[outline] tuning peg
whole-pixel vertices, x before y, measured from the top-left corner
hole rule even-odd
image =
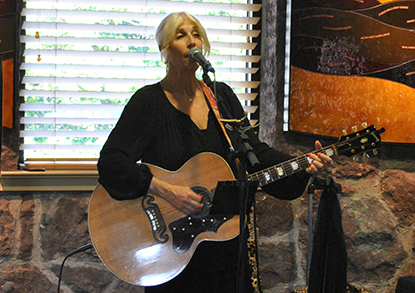
[[[352,128],[353,132],[357,132],[357,126],[352,126]]]
[[[348,134],[346,130],[342,130],[342,134],[345,135],[347,135]]]
[[[367,128],[367,124],[368,123],[364,122],[360,125],[364,128]]]
[[[373,149],[372,152],[375,157],[376,155],[377,157],[378,153],[377,149]]]

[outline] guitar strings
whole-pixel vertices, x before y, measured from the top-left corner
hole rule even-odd
[[[258,178],[257,182],[258,181],[267,181],[265,177],[266,177],[265,173],[268,173],[273,179],[276,175],[279,178],[289,175],[307,168],[311,165],[307,156],[309,155],[302,155],[304,156],[297,157],[282,163],[265,169],[261,171],[250,174],[248,177],[250,180],[254,180],[254,178]],[[316,150],[310,153],[316,154],[319,153],[323,153],[327,154],[325,150],[331,149],[332,145],[318,150]],[[293,170],[293,163],[298,163],[300,168]],[[342,143],[337,144],[339,147],[349,144],[346,142]],[[282,166],[283,172],[282,176],[278,174],[282,171],[277,168]],[[290,173],[287,172],[287,169],[293,171]]]

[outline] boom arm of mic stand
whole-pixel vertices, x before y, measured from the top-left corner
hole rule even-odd
[[[237,155],[241,156],[245,156],[251,164],[252,168],[260,164],[256,156],[252,147],[249,143],[249,137],[246,132],[249,130],[260,125],[244,127],[241,126],[243,122],[247,117],[245,116],[241,119],[221,119],[221,121],[229,125],[234,133],[237,132],[237,136],[238,146],[236,146]]]

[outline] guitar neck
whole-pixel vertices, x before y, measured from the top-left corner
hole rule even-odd
[[[373,150],[373,154],[377,153],[376,148],[380,147],[381,139],[380,134],[384,132],[384,128],[377,130],[373,124],[367,128],[365,124],[365,128],[350,135],[341,136],[337,143],[312,152],[313,154],[322,153],[330,157],[342,155],[353,156],[361,152],[365,152],[369,150]],[[298,172],[304,170],[310,166],[313,160],[307,155],[303,155],[277,165],[268,168],[252,174],[248,175],[248,179],[254,181],[258,181],[258,185],[261,187]]]
[[[262,170],[248,175],[248,179],[252,181],[257,181],[259,182],[258,186],[261,187],[286,177],[304,170],[310,166],[313,160],[308,155],[303,155],[284,162]],[[312,152],[311,153],[315,154],[319,153],[323,153],[330,157],[334,156],[338,153],[336,147],[334,144]]]

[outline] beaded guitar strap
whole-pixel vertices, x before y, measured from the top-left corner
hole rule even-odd
[[[255,219],[256,215],[254,207],[252,207],[249,215],[247,224],[248,230],[247,249],[248,247],[248,261],[251,267],[251,277],[253,292],[257,293],[261,292],[261,280],[259,274],[259,269],[257,259],[258,254],[257,249],[257,243]],[[233,148],[232,143],[228,135],[222,122],[217,104],[216,99],[211,89],[202,81],[200,81],[204,93],[207,98],[222,130],[229,144],[230,148]]]

